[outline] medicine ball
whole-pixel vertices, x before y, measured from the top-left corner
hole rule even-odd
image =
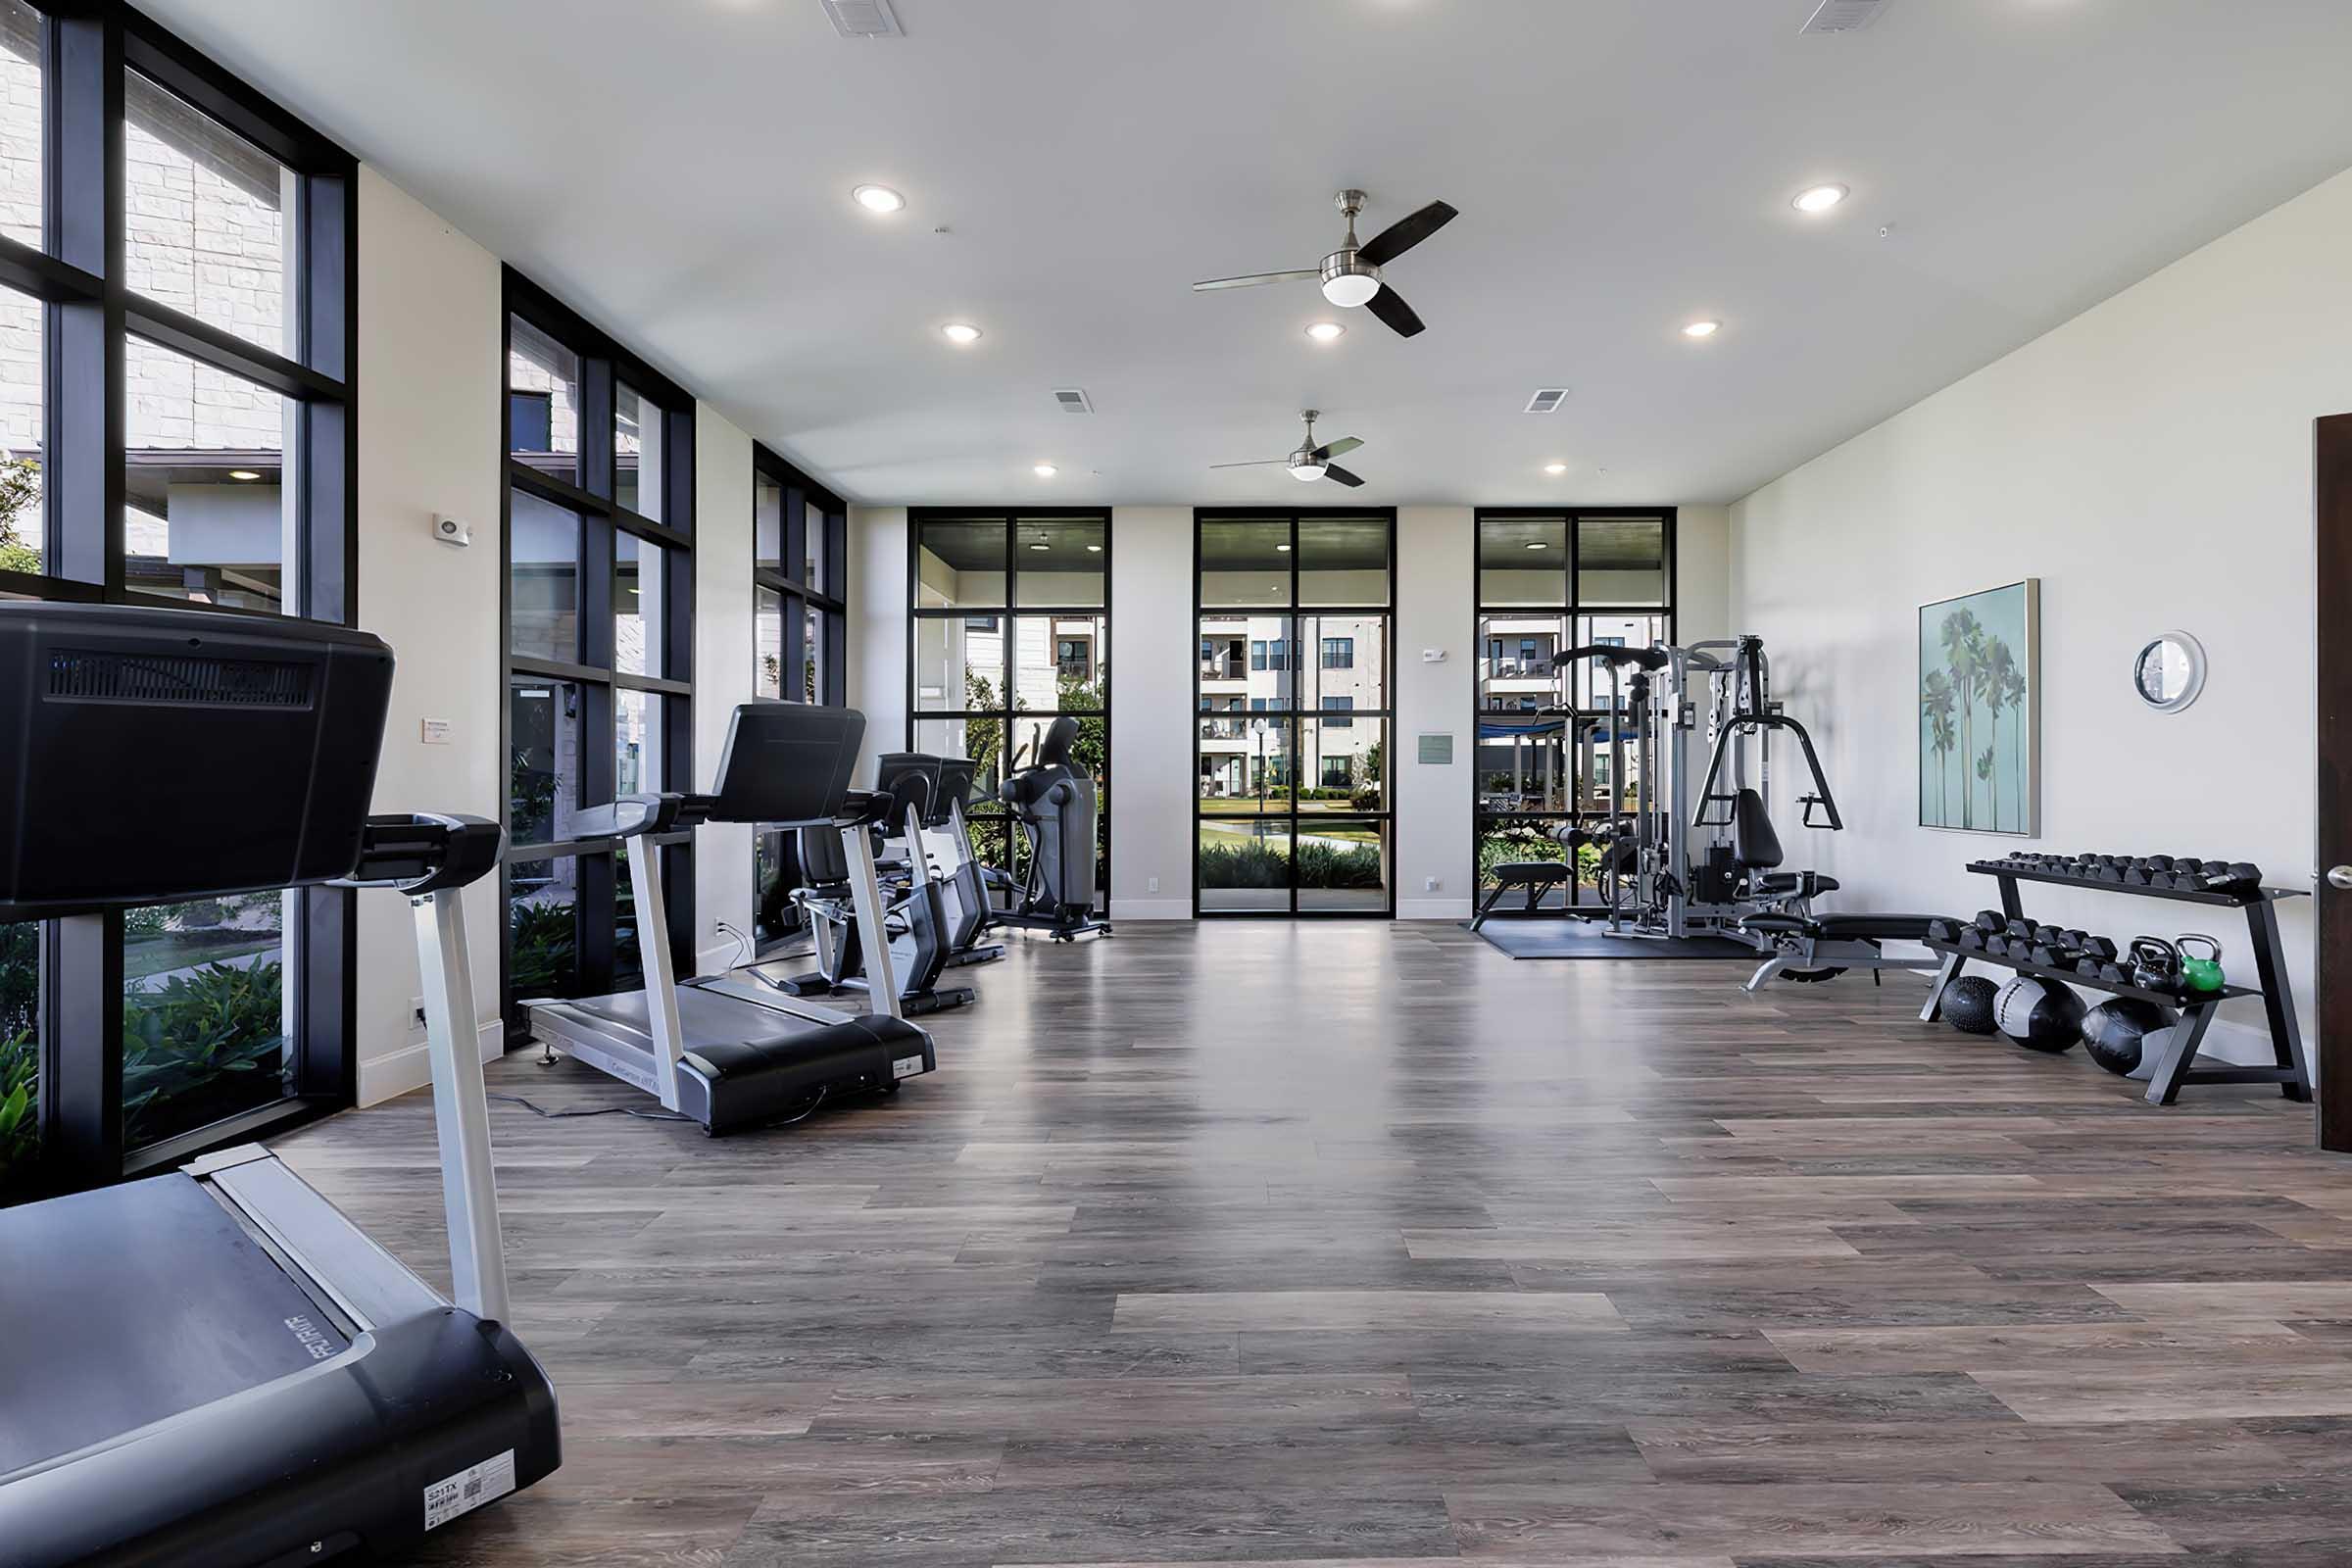
[[[2028,1049],[2056,1054],[2070,1049],[2078,1042],[2084,1006],[2079,996],[2069,987],[2034,976],[2019,975],[2000,988],[1994,1003],[1994,1018],[2001,1032]]]
[[[1944,1019],[1960,1032],[1987,1037],[1997,1032],[1994,1016],[1994,1001],[1999,988],[1990,978],[1965,974],[1949,983],[1943,993],[1941,1008]]]
[[[2145,1035],[2171,1026],[2179,1020],[2173,1010],[2137,998],[2118,997],[2090,1008],[2082,1018],[2081,1031],[2088,1055],[2104,1068],[2119,1075],[2129,1076],[2142,1061]]]

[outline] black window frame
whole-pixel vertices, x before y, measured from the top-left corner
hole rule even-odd
[[[1108,794],[1116,749],[1111,685],[1105,677],[1113,611],[1114,513],[1109,507],[981,506],[909,508],[906,532],[908,612],[906,668],[906,745],[917,750],[920,722],[978,717],[1000,721],[999,778],[1011,770],[1016,718],[1098,717],[1102,723],[1102,797],[1099,799],[1097,895],[1107,904],[1114,851]],[[916,678],[920,626],[925,620],[991,618],[999,620],[1004,656],[998,688],[1003,704],[994,710],[918,708]],[[1023,617],[1097,619],[1101,629],[1093,682],[1103,695],[1100,709],[1026,709],[1018,707],[1015,680],[1017,654],[1016,624]],[[973,607],[922,607],[920,558],[925,521],[1003,522],[1005,536],[1004,602],[1001,608],[976,615]],[[1092,607],[1020,603],[1020,521],[1054,520],[1100,521],[1102,530],[1101,605]],[[1019,877],[1016,835],[1001,802],[976,799],[968,819],[976,825],[1000,823],[1006,847],[1004,869]]]
[[[1489,642],[1482,628],[1493,617],[1549,618],[1565,622],[1570,639],[1585,616],[1662,616],[1666,646],[1679,643],[1679,513],[1677,507],[1575,506],[1569,507],[1491,507],[1475,509],[1470,545],[1472,584],[1471,647],[1484,652]],[[1481,552],[1485,524],[1490,520],[1565,518],[1566,540],[1564,598],[1559,606],[1493,606],[1484,601]],[[1581,599],[1581,522],[1585,519],[1662,518],[1664,605],[1636,606]],[[1569,710],[1547,702],[1506,710],[1480,706],[1480,659],[1473,659],[1469,671],[1471,828],[1468,882],[1474,906],[1486,893],[1477,861],[1486,834],[1495,823],[1605,821],[1607,813],[1583,809],[1583,792],[1572,779],[1567,793],[1572,804],[1565,809],[1494,812],[1482,809],[1478,755],[1480,722],[1499,713],[1540,718],[1556,714],[1575,719]],[[1531,912],[1516,899],[1504,899],[1488,918],[1557,917],[1563,909],[1547,901]],[[1563,898],[1567,907],[1579,903],[1577,878],[1569,877]],[[1524,642],[1533,634],[1513,634]]]
[[[763,444],[753,443],[754,518],[750,564],[754,583],[755,662],[759,657],[757,633],[759,591],[765,589],[780,596],[783,630],[778,697],[760,691],[760,670],[754,670],[754,701],[807,702],[809,616],[817,615],[820,629],[818,704],[846,708],[846,660],[849,585],[847,502]],[[789,950],[805,929],[796,906],[766,941],[759,940],[759,904],[764,896],[760,870],[762,840],[770,840],[781,887],[799,886],[797,836],[790,830],[754,826],[754,960],[763,960]],[[770,569],[760,563],[757,516],[759,483],[763,479],[780,487],[779,546],[783,570]],[[821,584],[806,581],[810,528],[814,527]]]
[[[0,284],[41,305],[43,321],[42,571],[0,570],[0,596],[54,602],[152,605],[220,615],[279,613],[149,593],[127,585],[125,341],[132,336],[284,397],[295,412],[280,469],[298,520],[293,558],[280,567],[285,614],[358,625],[357,162],[353,156],[136,10],[62,1],[39,12],[44,97],[42,244],[0,236]],[[350,890],[303,889],[285,929],[284,983],[296,987],[293,1096],[130,1150],[122,1130],[123,916],[121,911],[43,922],[40,949],[38,1148],[31,1170],[2,1201],[78,1191],[182,1163],[210,1150],[272,1134],[353,1104],[357,1093],[357,919]],[[292,176],[290,355],[270,351],[226,329],[139,295],[127,285],[125,82],[134,71],[271,157]]]
[[[1241,618],[1279,613],[1288,627],[1282,639],[1267,639],[1270,648],[1284,646],[1288,670],[1268,653],[1271,671],[1303,672],[1298,625],[1304,618],[1379,616],[1382,627],[1382,708],[1346,710],[1341,724],[1350,728],[1359,717],[1382,721],[1381,810],[1344,813],[1345,821],[1379,821],[1383,832],[1383,908],[1300,908],[1298,870],[1302,723],[1327,721],[1342,710],[1299,706],[1298,682],[1292,681],[1293,705],[1284,709],[1250,707],[1249,711],[1287,721],[1292,742],[1286,765],[1291,807],[1287,818],[1291,846],[1288,909],[1215,909],[1202,907],[1200,859],[1200,826],[1204,816],[1200,786],[1201,723],[1202,698],[1200,662],[1194,664],[1192,797],[1190,842],[1192,914],[1197,919],[1395,919],[1397,851],[1394,781],[1396,769],[1396,649],[1397,544],[1397,511],[1392,507],[1285,508],[1218,507],[1193,510],[1193,631],[1200,641],[1200,621],[1216,614]],[[1387,523],[1387,598],[1379,605],[1301,605],[1298,586],[1303,570],[1299,523],[1312,518],[1380,519]],[[1241,609],[1203,603],[1201,530],[1205,523],[1224,520],[1271,521],[1288,518],[1290,532],[1286,547],[1291,592],[1281,605]]]
[[[699,555],[695,548],[694,396],[512,266],[504,270],[499,372],[502,394],[508,390],[517,318],[578,357],[579,430],[572,478],[543,471],[515,457],[512,398],[501,397],[499,755],[510,768],[513,757],[513,693],[517,676],[574,685],[581,694],[578,806],[593,806],[612,799],[616,777],[616,719],[621,693],[640,692],[656,699],[662,726],[662,791],[691,792],[693,785],[693,611]],[[513,869],[519,864],[570,858],[578,862],[573,988],[582,996],[613,990],[618,946],[615,897],[625,841],[603,837],[514,843],[512,789],[502,786],[502,822],[511,830],[499,876],[501,1008],[514,1039],[528,1039],[528,1018],[513,983]],[[566,661],[513,652],[513,502],[517,491],[567,512],[580,519],[575,658]],[[613,651],[617,541],[624,535],[663,550],[662,675],[623,673]],[[614,502],[614,397],[620,381],[662,411],[662,515],[687,525],[656,520]],[[680,832],[657,838],[673,953],[694,953],[693,834]]]

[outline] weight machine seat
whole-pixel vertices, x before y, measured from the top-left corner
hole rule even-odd
[[[1840,885],[1836,878],[1823,873],[1807,871],[1803,872],[1765,872],[1749,876],[1747,887],[1756,894],[1770,896],[1801,895],[1808,898],[1819,894],[1837,890]]]
[[[1930,922],[1938,917],[1924,914],[1858,912],[1816,914],[1809,917],[1784,913],[1747,914],[1740,922],[1743,929],[1767,935],[1800,936],[1817,940],[1886,940],[1926,941]]]
[[[1492,868],[1492,874],[1499,887],[1534,886],[1547,888],[1566,880],[1571,868],[1563,861],[1543,860],[1499,863]]]
[[[1733,806],[1734,860],[1744,869],[1769,871],[1783,864],[1784,852],[1759,792],[1752,788],[1742,788],[1736,793]]]

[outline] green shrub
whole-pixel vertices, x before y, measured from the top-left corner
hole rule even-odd
[[[1200,853],[1200,874],[1201,887],[1225,889],[1280,889],[1289,886],[1290,858],[1262,842],[1203,847]],[[1332,889],[1379,888],[1382,884],[1380,852],[1375,846],[1337,847],[1308,839],[1297,851],[1298,885],[1303,888]]]
[[[29,1030],[0,1036],[0,1201],[30,1186],[38,1149],[37,1120],[38,1053]]]
[[[123,914],[123,927],[126,938],[139,939],[156,937],[164,934],[168,927],[170,915],[167,907],[160,906],[146,906],[125,910]]]
[[[222,1075],[286,1070],[282,1010],[282,963],[272,958],[243,966],[216,963],[172,976],[157,990],[125,994],[123,1014],[122,1105],[125,1142],[134,1149],[190,1123],[188,1115],[170,1111],[173,1100],[218,1090]]]
[[[574,984],[577,968],[575,906],[571,903],[529,903],[518,901],[512,904],[509,971],[513,993],[520,998],[563,994]]]

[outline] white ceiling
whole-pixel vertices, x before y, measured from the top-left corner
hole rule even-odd
[[[2352,163],[2352,4],[2344,0],[1896,0],[1868,31],[1800,37],[1814,0],[895,0],[906,39],[842,40],[812,0],[150,0],[147,7],[794,459],[865,502],[1239,502],[1306,499],[1277,467],[1210,474],[1207,465],[1287,452],[1303,405],[1369,444],[1349,459],[1371,504],[1730,501]],[[1363,234],[1435,198],[1463,216],[1389,272],[1430,327],[1408,342],[1302,283],[1196,297],[1195,278],[1310,265],[1340,236],[1330,194],[1348,183],[1371,192]],[[1834,178],[1855,195],[1826,220],[1794,214],[1792,192]],[[878,220],[848,201],[861,180],[904,190],[908,210]],[[1556,416],[1520,413],[1538,385],[1574,389]],[[986,328],[975,349],[952,349],[936,327],[958,318]],[[1085,386],[1099,413],[1061,415],[1048,389]],[[1329,349],[1301,334],[1326,316],[1350,328]],[[1706,344],[1676,331],[1702,315],[1727,324]]]

